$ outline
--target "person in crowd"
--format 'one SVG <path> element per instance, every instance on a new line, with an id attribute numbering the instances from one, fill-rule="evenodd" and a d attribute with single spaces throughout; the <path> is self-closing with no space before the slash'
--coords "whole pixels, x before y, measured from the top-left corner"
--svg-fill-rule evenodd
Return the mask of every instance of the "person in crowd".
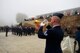
<path id="1" fill-rule="evenodd" d="M 41 23 L 41 25 L 38 31 L 38 37 L 42 39 L 46 39 L 46 47 L 45 47 L 45 53 L 62 53 L 62 49 L 61 49 L 61 42 L 63 40 L 64 33 L 60 25 L 60 20 L 63 17 L 63 14 L 62 13 L 54 13 L 53 16 L 51 17 L 51 20 L 50 23 L 49 23 L 50 25 L 47 25 L 43 23 L 43 24 Z M 48 28 L 48 29 L 45 29 Z M 48 26 L 48 27 L 47 27 Z M 51 27 L 50 26 L 51 26 Z"/>
<path id="2" fill-rule="evenodd" d="M 75 34 L 75 39 L 78 43 L 78 47 L 79 47 L 77 51 L 75 52 L 80 53 L 80 26 L 78 26 L 77 29 L 76 33 L 75 31 L 76 36 Z M 76 45 L 76 42 L 75 43 Z"/>
<path id="3" fill-rule="evenodd" d="M 22 36 L 22 26 L 19 26 L 18 30 L 19 36 Z"/>
<path id="4" fill-rule="evenodd" d="M 9 27 L 7 25 L 5 28 L 6 33 L 6 37 L 8 37 Z"/>

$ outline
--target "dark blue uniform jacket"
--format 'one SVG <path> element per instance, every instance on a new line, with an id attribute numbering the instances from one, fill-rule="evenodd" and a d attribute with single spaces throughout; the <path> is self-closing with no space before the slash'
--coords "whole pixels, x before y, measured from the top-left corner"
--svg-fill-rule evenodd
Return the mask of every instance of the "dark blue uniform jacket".
<path id="1" fill-rule="evenodd" d="M 38 32 L 38 37 L 42 39 L 46 39 L 46 44 L 45 53 L 62 53 L 61 44 L 62 39 L 63 40 L 64 33 L 60 26 L 56 26 L 56 27 L 48 29 L 46 33 L 47 33 L 47 36 L 44 35 L 43 30 L 42 32 L 43 27 L 40 27 L 39 31 Z"/>

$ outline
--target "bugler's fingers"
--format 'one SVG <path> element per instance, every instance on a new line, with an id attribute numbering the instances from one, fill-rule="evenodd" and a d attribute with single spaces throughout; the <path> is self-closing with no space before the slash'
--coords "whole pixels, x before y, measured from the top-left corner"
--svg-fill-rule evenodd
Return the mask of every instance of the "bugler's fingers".
<path id="1" fill-rule="evenodd" d="M 45 25 L 42 21 L 40 25 L 40 26 L 44 26 Z"/>

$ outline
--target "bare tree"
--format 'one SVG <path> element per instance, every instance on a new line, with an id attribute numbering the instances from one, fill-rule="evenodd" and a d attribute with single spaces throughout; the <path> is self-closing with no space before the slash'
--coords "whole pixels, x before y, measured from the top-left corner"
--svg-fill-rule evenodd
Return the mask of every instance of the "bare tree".
<path id="1" fill-rule="evenodd" d="M 24 14 L 20 13 L 17 13 L 16 18 L 17 23 L 22 23 L 24 20 L 28 18 L 28 16 Z"/>

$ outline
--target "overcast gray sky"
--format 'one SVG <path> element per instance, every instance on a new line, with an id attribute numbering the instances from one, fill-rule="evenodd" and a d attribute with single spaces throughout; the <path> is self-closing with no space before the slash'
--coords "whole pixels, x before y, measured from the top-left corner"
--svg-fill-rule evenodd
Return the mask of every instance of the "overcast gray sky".
<path id="1" fill-rule="evenodd" d="M 72 8 L 80 7 L 80 0 L 0 0 L 0 25 L 5 25 L 3 24 L 10 25 L 16 23 L 16 15 L 17 13 L 21 13 L 25 14 L 29 17 L 35 16 L 38 15 L 52 12 L 64 10 Z"/>

